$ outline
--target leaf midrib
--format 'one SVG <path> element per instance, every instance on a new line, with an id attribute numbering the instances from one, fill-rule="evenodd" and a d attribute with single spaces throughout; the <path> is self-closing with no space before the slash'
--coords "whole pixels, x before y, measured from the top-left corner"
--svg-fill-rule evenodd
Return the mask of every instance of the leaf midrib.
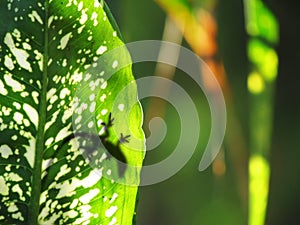
<path id="1" fill-rule="evenodd" d="M 32 225 L 38 225 L 38 220 L 40 204 L 41 186 L 41 181 L 42 165 L 44 145 L 45 123 L 46 125 L 47 100 L 48 76 L 47 64 L 48 60 L 48 22 L 49 14 L 48 16 L 49 4 L 49 0 L 45 0 L 44 7 L 45 12 L 44 27 L 44 46 L 43 61 L 42 88 L 40 99 L 39 112 L 38 110 L 39 116 L 38 125 L 36 139 L 36 143 L 34 165 L 33 169 L 32 182 L 31 187 L 32 187 L 30 200 L 29 204 L 28 215 L 27 221 Z"/>

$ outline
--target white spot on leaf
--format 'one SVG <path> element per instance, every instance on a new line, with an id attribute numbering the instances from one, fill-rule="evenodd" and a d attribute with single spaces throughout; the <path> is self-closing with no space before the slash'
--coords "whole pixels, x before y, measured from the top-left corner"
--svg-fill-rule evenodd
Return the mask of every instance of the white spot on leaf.
<path id="1" fill-rule="evenodd" d="M 108 111 L 107 109 L 103 109 L 101 112 L 102 115 L 106 115 Z"/>
<path id="2" fill-rule="evenodd" d="M 16 122 L 17 124 L 21 125 L 23 122 L 23 114 L 19 113 L 20 112 L 15 112 L 13 118 Z"/>
<path id="3" fill-rule="evenodd" d="M 95 26 L 99 25 L 98 24 L 98 19 L 97 21 L 98 14 L 95 12 L 93 12 L 91 19 L 91 21 L 92 19 L 94 23 L 92 24 Z"/>
<path id="4" fill-rule="evenodd" d="M 17 220 L 24 221 L 24 217 L 23 219 L 21 212 L 16 212 L 18 213 L 13 213 L 12 215 L 12 219 L 13 218 Z"/>
<path id="5" fill-rule="evenodd" d="M 58 46 L 58 49 L 62 49 L 61 50 L 65 49 L 65 48 L 67 45 L 69 41 L 72 36 L 72 32 L 69 32 L 69 33 L 63 36 L 60 41 L 60 46 Z"/>
<path id="6" fill-rule="evenodd" d="M 35 109 L 31 106 L 29 104 L 25 103 L 23 106 L 23 108 L 25 112 L 30 120 L 35 126 L 37 129 L 38 125 L 39 118 L 37 110 Z"/>
<path id="7" fill-rule="evenodd" d="M 91 100 L 89 101 L 94 101 L 95 97 L 95 94 L 91 94 L 89 98 Z"/>
<path id="8" fill-rule="evenodd" d="M 83 8 L 83 2 L 80 2 L 78 5 L 78 11 L 81 11 Z"/>
<path id="9" fill-rule="evenodd" d="M 4 85 L 2 81 L 0 79 L 0 94 L 5 95 L 9 94 L 8 93 L 8 91 L 6 90 Z"/>
<path id="10" fill-rule="evenodd" d="M 78 30 L 78 34 L 81 34 L 85 26 L 84 24 L 83 26 L 79 27 Z"/>
<path id="11" fill-rule="evenodd" d="M 68 88 L 63 88 L 60 92 L 60 98 L 63 99 L 68 95 L 70 95 L 71 92 L 70 91 Z"/>
<path id="12" fill-rule="evenodd" d="M 88 17 L 85 11 L 81 11 L 82 13 L 80 20 L 79 19 L 80 24 L 85 24 L 88 19 Z"/>
<path id="13" fill-rule="evenodd" d="M 30 64 L 27 60 L 29 56 L 29 55 L 26 51 L 22 49 L 18 49 L 15 45 L 14 41 L 11 34 L 9 33 L 7 33 L 4 39 L 4 43 L 8 46 L 11 52 L 15 57 L 17 61 L 18 64 L 23 68 L 29 71 L 30 72 L 32 72 L 32 69 Z"/>
<path id="14" fill-rule="evenodd" d="M 46 146 L 49 146 L 53 143 L 54 139 L 52 136 L 51 138 L 47 139 L 45 143 Z"/>
<path id="15" fill-rule="evenodd" d="M 113 69 L 117 68 L 118 64 L 118 62 L 119 61 L 115 60 L 112 65 L 112 68 L 115 68 Z"/>
<path id="16" fill-rule="evenodd" d="M 116 211 L 117 211 L 118 207 L 116 206 L 111 206 L 107 211 L 106 209 L 105 215 L 106 217 L 110 217 L 113 216 Z"/>
<path id="17" fill-rule="evenodd" d="M 96 54 L 101 55 L 106 51 L 107 51 L 107 47 L 105 46 L 100 46 L 96 52 Z"/>
<path id="18" fill-rule="evenodd" d="M 23 194 L 23 190 L 20 188 L 19 184 L 15 184 L 12 188 L 12 191 L 19 194 L 19 199 L 23 201 L 25 201 L 25 198 Z"/>
<path id="19" fill-rule="evenodd" d="M 92 102 L 90 107 L 90 111 L 92 114 L 95 110 L 96 106 L 96 102 Z"/>
<path id="20" fill-rule="evenodd" d="M 15 135 L 10 138 L 14 141 L 15 141 L 19 138 L 17 137 L 19 136 Z"/>
<path id="21" fill-rule="evenodd" d="M 25 98 L 29 96 L 29 93 L 24 91 L 23 93 L 22 91 L 21 95 L 20 93 L 21 97 Z"/>
<path id="22" fill-rule="evenodd" d="M 71 209 L 75 208 L 78 204 L 79 200 L 78 199 L 74 199 L 70 206 L 70 210 Z"/>
<path id="23" fill-rule="evenodd" d="M 45 126 L 45 130 L 47 130 L 56 122 L 58 115 L 60 112 L 60 110 L 57 110 L 52 116 L 50 121 L 47 122 Z"/>
<path id="24" fill-rule="evenodd" d="M 33 10 L 31 14 L 28 15 L 32 22 L 35 22 L 36 20 L 41 24 L 43 24 L 43 22 L 41 18 L 37 12 L 38 11 Z"/>
<path id="25" fill-rule="evenodd" d="M 84 195 L 79 198 L 79 201 L 84 204 L 88 204 L 100 191 L 99 189 L 92 189 L 94 190 L 90 190 L 87 194 Z"/>
<path id="26" fill-rule="evenodd" d="M 24 90 L 25 90 L 25 86 L 20 84 L 20 83 L 12 78 L 12 75 L 9 75 L 5 74 L 4 77 L 4 79 L 7 85 L 11 87 L 13 92 L 20 92 Z"/>
<path id="27" fill-rule="evenodd" d="M 32 94 L 33 99 L 36 104 L 39 104 L 39 99 L 38 101 L 39 93 L 35 91 L 34 91 L 30 94 Z"/>
<path id="28" fill-rule="evenodd" d="M 125 105 L 123 104 L 119 104 L 118 107 L 119 110 L 122 111 L 124 110 Z"/>
<path id="29" fill-rule="evenodd" d="M 0 194 L 4 196 L 8 195 L 9 193 L 9 188 L 6 184 L 6 183 L 5 179 L 1 176 L 0 177 Z"/>
<path id="30" fill-rule="evenodd" d="M 68 108 L 68 109 L 65 110 L 62 118 L 62 122 L 65 123 L 66 123 L 66 120 L 70 118 L 72 116 L 73 112 L 73 110 Z"/>
<path id="31" fill-rule="evenodd" d="M 71 171 L 71 168 L 68 168 L 68 165 L 63 165 L 60 169 L 59 173 L 58 173 L 54 179 L 57 181 L 57 180 Z"/>
<path id="32" fill-rule="evenodd" d="M 29 141 L 29 145 L 24 146 L 25 150 L 26 148 L 26 153 L 24 155 L 26 158 L 32 169 L 34 166 L 35 151 L 36 139 L 34 137 L 30 137 Z"/>
<path id="33" fill-rule="evenodd" d="M 47 93 L 47 100 L 49 100 L 56 92 L 57 91 L 56 88 L 51 88 Z"/>
<path id="34" fill-rule="evenodd" d="M 74 190 L 79 187 L 88 188 L 92 187 L 94 185 L 101 179 L 100 172 L 95 172 L 93 169 L 87 177 L 81 180 L 75 177 L 69 181 L 65 181 L 61 183 L 55 185 L 55 188 L 60 190 L 56 197 L 59 198 L 65 197 L 67 196 L 71 196 L 74 194 Z"/>
<path id="35" fill-rule="evenodd" d="M 79 213 L 78 212 L 74 210 L 70 210 L 70 211 L 63 213 L 63 217 L 66 218 L 73 218 L 77 217 Z"/>
<path id="36" fill-rule="evenodd" d="M 114 193 L 110 201 L 109 202 L 110 204 L 116 200 L 118 196 L 118 194 L 116 193 Z"/>
<path id="37" fill-rule="evenodd" d="M 106 81 L 101 85 L 101 89 L 105 89 L 107 86 L 107 82 Z"/>
<path id="38" fill-rule="evenodd" d="M 72 132 L 69 130 L 72 124 L 69 124 L 69 126 L 65 127 L 59 131 L 55 139 L 55 142 L 57 142 L 64 139 L 65 138 L 69 136 Z"/>
<path id="39" fill-rule="evenodd" d="M 34 50 L 35 56 L 36 54 L 35 58 L 38 62 L 38 64 L 41 72 L 42 70 L 43 72 L 43 54 L 36 50 Z"/>
<path id="40" fill-rule="evenodd" d="M 88 127 L 91 128 L 93 127 L 94 123 L 93 121 L 92 121 L 88 123 Z"/>
<path id="41" fill-rule="evenodd" d="M 48 27 L 50 28 L 52 22 L 53 22 L 54 17 L 55 16 L 51 15 L 48 20 Z"/>
<path id="42" fill-rule="evenodd" d="M 4 64 L 9 70 L 13 70 L 14 69 L 14 65 L 12 59 L 7 55 L 5 55 Z"/>
<path id="43" fill-rule="evenodd" d="M 22 181 L 22 178 L 17 174 L 12 172 L 10 173 L 9 174 L 8 179 L 11 181 L 17 182 Z"/>
<path id="44" fill-rule="evenodd" d="M 111 221 L 108 225 L 116 225 L 114 224 L 119 225 L 115 223 L 118 221 L 117 220 L 116 217 L 113 217 Z"/>
<path id="45" fill-rule="evenodd" d="M 83 78 L 82 79 L 83 73 L 78 71 L 80 70 L 78 68 L 75 72 L 74 70 L 74 73 L 71 78 L 71 80 L 73 80 L 72 84 L 73 82 L 76 83 L 81 82 Z"/>
<path id="46" fill-rule="evenodd" d="M 9 159 L 7 158 L 11 155 L 13 155 L 12 149 L 7 145 L 4 145 L 0 146 L 0 154 L 2 158 Z"/>
<path id="47" fill-rule="evenodd" d="M 100 1 L 98 0 L 94 0 L 94 7 L 97 8 L 101 6 Z"/>
<path id="48" fill-rule="evenodd" d="M 14 202 L 10 202 L 8 209 L 7 209 L 9 213 L 15 212 L 19 210 L 17 206 L 16 206 Z"/>
<path id="49" fill-rule="evenodd" d="M 31 50 L 32 49 L 30 45 L 28 43 L 24 42 L 25 43 L 22 43 L 23 48 L 26 50 Z"/>

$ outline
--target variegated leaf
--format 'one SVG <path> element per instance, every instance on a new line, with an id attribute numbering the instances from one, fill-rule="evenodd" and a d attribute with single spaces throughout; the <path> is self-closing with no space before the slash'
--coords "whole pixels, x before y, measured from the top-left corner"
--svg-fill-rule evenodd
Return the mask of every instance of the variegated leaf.
<path id="1" fill-rule="evenodd" d="M 144 150 L 143 133 L 141 129 L 141 109 L 137 103 L 130 109 L 137 95 L 135 86 L 127 90 L 119 105 L 119 111 L 112 111 L 118 94 L 127 84 L 131 84 L 133 80 L 130 66 L 118 69 L 118 61 L 130 60 L 128 53 L 111 55 L 99 64 L 100 58 L 112 49 L 123 45 L 107 8 L 97 0 L 0 0 L 0 7 L 0 88 L 0 224 L 104 224 L 131 224 L 134 212 L 137 187 L 120 184 L 109 178 L 110 171 L 116 171 L 117 165 L 101 155 L 92 155 L 99 158 L 97 165 L 92 166 L 82 152 L 86 144 L 74 136 L 74 130 L 79 129 L 78 123 L 94 129 L 97 135 L 104 126 L 100 123 L 107 121 L 109 113 L 122 125 L 121 130 L 111 129 L 108 141 L 115 146 L 121 133 L 128 134 L 141 142 L 135 142 L 135 149 Z M 138 167 L 132 170 L 125 171 L 123 181 L 135 179 L 137 185 L 144 152 L 130 151 L 130 146 L 119 144 L 128 161 Z M 110 77 L 106 76 L 107 71 L 115 73 Z M 123 119 L 126 115 L 131 115 L 127 122 Z M 88 121 L 89 117 L 95 118 L 95 123 Z"/>

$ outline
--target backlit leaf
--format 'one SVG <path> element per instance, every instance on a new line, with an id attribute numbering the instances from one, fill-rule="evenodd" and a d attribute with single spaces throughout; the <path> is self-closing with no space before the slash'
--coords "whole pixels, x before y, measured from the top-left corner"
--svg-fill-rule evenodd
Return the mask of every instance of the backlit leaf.
<path id="1" fill-rule="evenodd" d="M 144 153 L 143 134 L 141 128 L 141 110 L 139 104 L 135 102 L 137 93 L 134 85 L 127 89 L 124 97 L 116 99 L 119 93 L 127 84 L 131 84 L 134 79 L 131 72 L 131 65 L 120 68 L 121 60 L 130 61 L 129 54 L 125 51 L 101 60 L 101 56 L 123 44 L 108 10 L 98 0 L 31 0 L 25 1 L 15 0 L 2 0 L 0 4 L 0 14 L 2 18 L 0 22 L 0 224 L 120 224 L 124 225 L 131 224 L 134 212 L 137 187 L 125 185 L 126 180 L 133 180 L 130 184 L 137 184 Z M 109 113 L 115 118 L 116 124 L 122 124 L 112 128 L 107 141 L 117 147 L 120 133 L 133 137 L 135 148 L 141 150 L 132 152 L 130 145 L 120 144 L 120 148 L 130 164 L 137 166 L 137 168 L 125 171 L 121 184 L 110 179 L 109 175 L 117 170 L 117 164 L 109 159 L 105 159 L 105 153 L 97 154 L 93 160 L 99 157 L 98 164 L 92 166 L 82 152 L 86 150 L 91 140 L 79 140 L 73 133 L 85 126 L 94 129 L 96 138 L 103 128 L 101 122 L 107 122 Z M 119 102 L 119 111 L 114 110 L 114 102 Z M 106 74 L 113 73 L 111 77 Z M 122 118 L 128 118 L 128 122 Z"/>

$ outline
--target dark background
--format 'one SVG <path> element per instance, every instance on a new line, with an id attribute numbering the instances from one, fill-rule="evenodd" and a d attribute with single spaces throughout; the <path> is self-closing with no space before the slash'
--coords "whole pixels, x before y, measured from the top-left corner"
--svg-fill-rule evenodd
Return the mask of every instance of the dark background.
<path id="1" fill-rule="evenodd" d="M 201 128 L 202 132 L 198 149 L 193 157 L 180 172 L 168 180 L 158 184 L 140 188 L 137 215 L 137 225 L 164 225 L 168 224 L 177 225 L 240 225 L 247 224 L 247 201 L 240 196 L 239 183 L 229 147 L 225 145 L 222 151 L 226 168 L 225 174 L 218 176 L 214 174 L 211 167 L 200 173 L 197 169 L 209 130 L 208 111 L 203 94 L 194 90 L 193 82 L 184 77 L 181 72 L 177 71 L 174 80 L 190 91 L 191 95 L 196 102 L 200 117 L 203 121 Z M 266 218 L 266 225 L 300 225 L 300 205 L 300 148 L 299 125 L 300 105 L 299 84 L 300 76 L 299 72 L 300 58 L 300 3 L 296 1 L 282 1 L 268 0 L 267 4 L 273 11 L 279 21 L 280 29 L 280 42 L 278 47 L 279 63 L 279 70 L 276 85 L 274 104 L 275 113 L 274 118 L 270 157 L 271 174 L 269 199 Z M 218 42 L 221 55 L 227 74 L 238 118 L 247 144 L 249 108 L 249 100 L 246 82 L 248 71 L 248 65 L 246 49 L 247 36 L 244 26 L 244 13 L 243 2 L 239 0 L 220 1 L 216 10 L 216 17 L 218 21 Z M 144 0 L 124 0 L 122 1 L 107 1 L 110 7 L 122 33 L 125 43 L 140 40 L 161 40 L 166 16 L 164 12 L 154 1 Z M 168 134 L 161 146 L 147 155 L 145 165 L 167 156 L 174 143 L 179 131 L 178 116 L 172 107 L 167 107 L 164 119 L 168 126 Z M 134 65 L 134 73 L 137 78 L 153 74 L 155 65 L 150 63 Z M 148 98 L 142 101 L 145 113 L 151 106 Z M 243 165 L 242 172 L 248 165 Z M 189 47 L 184 41 L 183 46 Z M 144 130 L 147 131 L 147 123 Z M 248 174 L 243 174 L 246 178 Z"/>

